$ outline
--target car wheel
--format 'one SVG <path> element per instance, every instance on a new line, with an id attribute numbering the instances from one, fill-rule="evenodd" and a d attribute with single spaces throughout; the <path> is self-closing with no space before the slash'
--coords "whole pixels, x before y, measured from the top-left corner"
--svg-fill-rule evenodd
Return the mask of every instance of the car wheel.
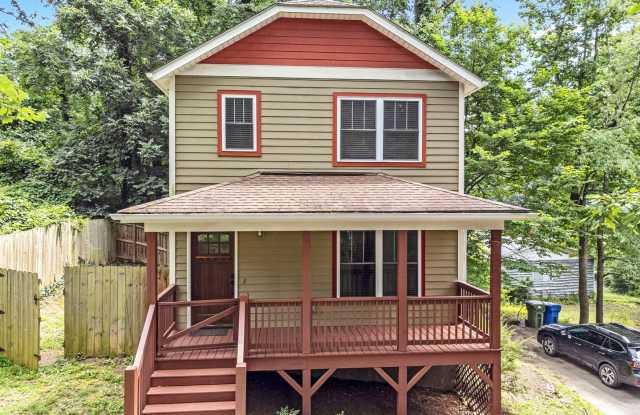
<path id="1" fill-rule="evenodd" d="M 544 336 L 542 339 L 542 346 L 545 353 L 546 354 L 550 356 L 556 356 L 558 353 L 557 346 L 557 342 L 555 338 L 551 336 Z"/>
<path id="2" fill-rule="evenodd" d="M 617 370 L 610 364 L 605 363 L 600 366 L 599 371 L 599 375 L 601 380 L 605 385 L 609 387 L 616 388 L 620 386 L 620 382 L 618 377 Z"/>

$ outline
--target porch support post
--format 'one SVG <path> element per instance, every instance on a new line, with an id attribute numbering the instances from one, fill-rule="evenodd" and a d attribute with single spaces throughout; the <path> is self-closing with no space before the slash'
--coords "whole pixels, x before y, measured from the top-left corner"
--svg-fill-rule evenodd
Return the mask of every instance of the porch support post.
<path id="1" fill-rule="evenodd" d="M 312 315 L 312 298 L 311 253 L 311 235 L 309 231 L 303 231 L 302 242 L 302 275 L 303 273 L 302 294 L 302 350 L 303 354 L 311 354 Z"/>
<path id="2" fill-rule="evenodd" d="M 490 249 L 490 283 L 491 305 L 491 340 L 490 345 L 492 349 L 500 349 L 500 344 L 501 321 L 500 316 L 501 288 L 501 254 L 502 234 L 502 230 L 491 230 Z"/>
<path id="3" fill-rule="evenodd" d="M 157 300 L 157 232 L 145 232 L 146 244 L 146 264 L 147 286 L 147 301 L 148 305 L 156 304 Z"/>
<path id="4" fill-rule="evenodd" d="M 491 388 L 491 415 L 501 415 L 502 412 L 501 407 L 501 362 L 500 351 L 492 365 L 491 374 L 492 381 Z"/>
<path id="5" fill-rule="evenodd" d="M 408 338 L 408 324 L 407 271 L 407 230 L 397 231 L 397 295 L 398 299 L 397 304 L 398 308 L 397 315 L 397 332 L 398 350 L 403 352 L 407 350 Z"/>
<path id="6" fill-rule="evenodd" d="M 491 372 L 491 415 L 501 415 L 501 354 L 500 350 L 501 328 L 500 306 L 501 298 L 501 262 L 502 234 L 502 230 L 492 230 L 490 245 L 491 249 L 490 266 L 490 283 L 491 305 L 491 339 L 490 343 L 491 349 L 498 350 L 492 363 Z"/>
<path id="7" fill-rule="evenodd" d="M 397 415 L 407 415 L 408 409 L 408 402 L 407 398 L 408 394 L 408 370 L 407 366 L 399 366 L 398 369 L 398 373 L 397 406 Z"/>
<path id="8" fill-rule="evenodd" d="M 302 372 L 302 415 L 311 415 L 312 384 L 311 383 L 311 369 L 304 369 Z"/>

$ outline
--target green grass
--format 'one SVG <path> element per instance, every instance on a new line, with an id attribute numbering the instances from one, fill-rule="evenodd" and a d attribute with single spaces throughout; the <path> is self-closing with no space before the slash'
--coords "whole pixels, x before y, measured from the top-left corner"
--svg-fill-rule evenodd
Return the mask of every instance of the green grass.
<path id="1" fill-rule="evenodd" d="M 511 389 L 503 390 L 503 409 L 506 414 L 523 415 L 574 415 L 578 414 L 587 415 L 603 415 L 599 410 L 592 405 L 581 398 L 577 393 L 558 382 L 552 381 L 545 384 L 543 389 L 532 389 L 527 383 L 511 384 Z"/>
<path id="2" fill-rule="evenodd" d="M 615 322 L 638 329 L 640 329 L 640 298 L 621 294 L 617 294 L 607 290 L 605 294 L 604 318 L 605 322 Z M 562 304 L 562 308 L 559 318 L 559 322 L 565 324 L 577 324 L 579 321 L 579 306 L 575 297 L 565 299 L 554 299 L 548 300 Z M 520 320 L 525 319 L 527 314 L 526 308 L 523 304 L 503 303 L 501 308 L 503 319 L 507 320 L 516 319 Z M 590 322 L 595 323 L 596 312 L 595 311 L 595 300 L 591 299 L 590 306 Z"/>
<path id="3" fill-rule="evenodd" d="M 609 291 L 605 291 L 604 322 L 614 322 L 640 329 L 640 298 L 614 293 Z M 579 305 L 573 302 L 568 304 L 563 304 L 559 319 L 559 322 L 567 324 L 577 324 L 579 321 Z M 595 322 L 596 311 L 593 300 L 590 305 L 590 322 Z"/>
<path id="4" fill-rule="evenodd" d="M 19 414 L 123 414 L 123 369 L 131 362 L 130 358 L 76 360 L 63 358 L 64 324 L 63 320 L 64 312 L 61 291 L 56 293 L 43 299 L 41 303 L 41 353 L 44 358 L 38 371 L 30 370 L 13 365 L 5 359 L 0 359 L 0 415 Z"/>

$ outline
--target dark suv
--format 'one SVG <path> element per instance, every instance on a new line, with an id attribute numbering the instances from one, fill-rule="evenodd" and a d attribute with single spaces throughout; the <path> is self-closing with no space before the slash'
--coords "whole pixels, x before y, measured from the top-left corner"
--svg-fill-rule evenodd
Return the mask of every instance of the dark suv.
<path id="1" fill-rule="evenodd" d="M 544 326 L 539 330 L 537 338 L 547 355 L 554 356 L 561 354 L 571 358 L 598 371 L 601 382 L 610 387 L 617 387 L 624 383 L 633 386 L 640 387 L 640 331 L 631 329 L 619 324 L 612 324 L 586 325 L 574 325 L 570 326 L 555 324 Z"/>

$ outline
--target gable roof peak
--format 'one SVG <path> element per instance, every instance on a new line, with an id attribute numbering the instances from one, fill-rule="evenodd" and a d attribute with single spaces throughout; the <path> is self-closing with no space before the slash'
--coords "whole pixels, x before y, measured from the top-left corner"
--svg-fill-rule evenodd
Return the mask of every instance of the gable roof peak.
<path id="1" fill-rule="evenodd" d="M 336 0 L 290 0 L 286 1 L 280 1 L 276 4 L 287 6 L 307 6 L 330 7 L 343 7 L 358 8 L 359 6 L 347 2 Z"/>
<path id="2" fill-rule="evenodd" d="M 148 78 L 168 94 L 171 77 L 195 65 L 199 62 L 255 32 L 270 23 L 282 17 L 328 19 L 344 19 L 359 20 L 383 34 L 420 58 L 430 63 L 444 73 L 464 86 L 464 96 L 468 95 L 485 86 L 485 82 L 479 77 L 455 62 L 393 22 L 367 8 L 333 0 L 290 0 L 284 3 L 277 3 L 269 7 L 163 66 L 147 74 Z"/>

